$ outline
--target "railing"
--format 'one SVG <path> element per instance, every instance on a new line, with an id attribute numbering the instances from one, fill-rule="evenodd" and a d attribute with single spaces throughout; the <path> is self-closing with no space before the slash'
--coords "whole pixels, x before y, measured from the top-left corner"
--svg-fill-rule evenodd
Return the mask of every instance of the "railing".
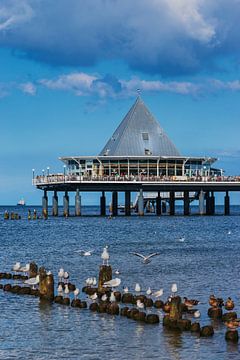
<path id="1" fill-rule="evenodd" d="M 181 176 L 177 177 L 173 176 L 127 176 L 87 176 L 65 175 L 47 175 L 45 176 L 37 176 L 32 180 L 33 185 L 52 184 L 72 183 L 99 182 L 182 182 L 214 182 L 212 183 L 221 182 L 240 182 L 240 176 L 215 176 L 209 177 L 193 176 L 195 177 Z"/>

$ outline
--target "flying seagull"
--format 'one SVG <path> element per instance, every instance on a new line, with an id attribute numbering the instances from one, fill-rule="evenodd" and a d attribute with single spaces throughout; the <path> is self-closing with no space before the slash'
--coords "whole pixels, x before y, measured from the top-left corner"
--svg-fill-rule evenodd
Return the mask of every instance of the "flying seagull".
<path id="1" fill-rule="evenodd" d="M 156 256 L 160 254 L 156 252 L 157 253 L 153 253 L 147 256 L 143 256 L 145 255 L 139 253 L 133 252 L 134 253 L 130 253 L 132 254 L 139 257 L 143 259 L 142 263 L 143 262 L 145 264 L 150 263 L 151 260 L 150 259 L 155 256 Z"/>
<path id="2" fill-rule="evenodd" d="M 93 250 L 88 251 L 82 250 L 77 250 L 76 252 L 80 254 L 82 256 L 91 256 L 93 251 Z"/>

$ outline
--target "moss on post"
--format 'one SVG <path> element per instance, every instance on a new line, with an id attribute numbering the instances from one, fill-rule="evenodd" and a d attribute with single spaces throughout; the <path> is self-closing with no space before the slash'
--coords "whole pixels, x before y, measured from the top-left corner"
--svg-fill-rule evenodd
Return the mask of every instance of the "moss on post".
<path id="1" fill-rule="evenodd" d="M 98 289 L 99 292 L 105 292 L 106 288 L 103 287 L 103 284 L 108 281 L 112 280 L 112 270 L 111 266 L 103 265 L 101 265 L 100 268 L 99 272 Z"/>

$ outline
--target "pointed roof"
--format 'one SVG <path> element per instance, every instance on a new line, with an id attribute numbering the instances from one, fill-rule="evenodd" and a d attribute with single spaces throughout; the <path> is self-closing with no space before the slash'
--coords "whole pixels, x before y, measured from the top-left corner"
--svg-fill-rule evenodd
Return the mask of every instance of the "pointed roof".
<path id="1" fill-rule="evenodd" d="M 147 108 L 141 98 L 139 96 L 127 114 L 113 134 L 99 155 L 102 156 L 143 156 L 147 155 L 160 156 L 180 156 L 180 154 L 173 143 Z"/>

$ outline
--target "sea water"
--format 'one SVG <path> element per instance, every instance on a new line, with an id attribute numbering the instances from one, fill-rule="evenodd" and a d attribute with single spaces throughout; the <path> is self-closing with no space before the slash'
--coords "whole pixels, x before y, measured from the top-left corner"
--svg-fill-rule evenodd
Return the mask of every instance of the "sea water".
<path id="1" fill-rule="evenodd" d="M 240 265 L 240 207 L 231 207 L 232 216 L 221 216 L 222 208 L 217 209 L 218 216 L 161 216 L 127 217 L 121 216 L 113 218 L 95 216 L 100 210 L 95 207 L 84 208 L 83 212 L 88 216 L 63 218 L 63 217 L 27 221 L 27 208 L 0 207 L 0 272 L 10 271 L 15 262 L 20 261 L 23 265 L 31 261 L 44 266 L 53 272 L 56 283 L 58 270 L 61 266 L 70 273 L 70 281 L 81 289 L 87 277 L 98 276 L 98 269 L 101 262 L 100 256 L 104 246 L 109 245 L 110 260 L 113 270 L 119 269 L 122 282 L 120 288 L 127 285 L 133 293 L 136 282 L 140 283 L 144 293 L 149 286 L 155 290 L 164 289 L 163 301 L 170 295 L 172 283 L 177 283 L 179 295 L 197 299 L 202 303 L 197 307 L 201 312 L 200 325 L 213 324 L 215 333 L 212 338 L 202 338 L 189 332 L 175 333 L 164 329 L 162 325 L 163 312 L 156 310 L 160 317 L 160 325 L 150 325 L 139 323 L 124 317 L 93 313 L 88 310 L 68 307 L 55 304 L 43 306 L 36 297 L 16 295 L 0 290 L 0 359 L 175 359 L 240 359 L 239 346 L 227 343 L 224 338 L 226 329 L 223 323 L 210 320 L 207 315 L 209 294 L 214 294 L 225 299 L 229 296 L 235 300 L 236 312 L 240 312 L 240 285 L 239 281 Z M 130 252 L 140 252 L 144 254 L 159 252 L 159 256 L 154 257 L 149 264 L 143 264 L 139 258 L 134 256 Z M 4 210 L 19 212 L 22 216 L 21 220 L 3 220 Z M 76 250 L 93 250 L 92 256 L 82 258 Z M 84 299 L 85 295 L 81 293 L 79 298 Z M 39 214 L 42 209 L 36 208 Z"/>

